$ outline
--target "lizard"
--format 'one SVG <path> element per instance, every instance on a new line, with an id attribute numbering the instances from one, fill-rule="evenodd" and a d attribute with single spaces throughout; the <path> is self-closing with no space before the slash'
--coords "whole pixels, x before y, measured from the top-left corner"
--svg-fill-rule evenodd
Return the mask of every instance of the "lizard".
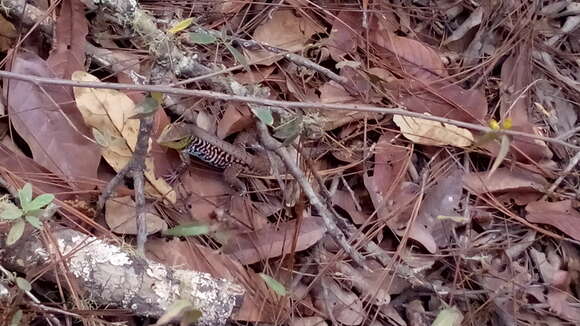
<path id="1" fill-rule="evenodd" d="M 235 189 L 243 193 L 246 191 L 245 184 L 238 178 L 241 173 L 252 174 L 262 176 L 270 175 L 271 171 L 271 165 L 267 155 L 255 155 L 246 151 L 246 139 L 240 135 L 233 144 L 227 142 L 213 135 L 201 128 L 192 124 L 180 123 L 175 123 L 165 128 L 157 142 L 163 146 L 179 150 L 182 160 L 182 164 L 177 171 L 178 176 L 186 169 L 189 164 L 189 157 L 192 156 L 208 164 L 213 167 L 224 171 L 224 177 L 227 183 Z"/>

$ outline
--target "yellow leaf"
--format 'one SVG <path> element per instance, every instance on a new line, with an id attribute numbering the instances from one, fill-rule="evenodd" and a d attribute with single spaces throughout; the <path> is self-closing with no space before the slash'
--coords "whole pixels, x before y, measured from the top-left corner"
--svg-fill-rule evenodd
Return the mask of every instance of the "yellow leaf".
<path id="1" fill-rule="evenodd" d="M 500 126 L 498 122 L 494 119 L 493 119 L 489 121 L 489 125 L 492 130 L 500 130 Z"/>
<path id="2" fill-rule="evenodd" d="M 507 118 L 503 121 L 502 126 L 502 128 L 506 130 L 508 130 L 512 128 L 513 124 L 513 122 L 511 118 Z"/>
<path id="3" fill-rule="evenodd" d="M 496 158 L 492 165 L 487 177 L 488 178 L 494 173 L 503 161 L 509 152 L 510 144 L 511 143 L 509 137 L 506 135 L 501 135 L 500 149 Z"/>
<path id="4" fill-rule="evenodd" d="M 102 155 L 115 171 L 119 171 L 125 167 L 132 158 L 136 143 L 139 130 L 140 121 L 129 117 L 136 115 L 135 103 L 125 94 L 116 90 L 74 87 L 74 93 L 77 106 L 85 122 L 88 126 L 97 130 L 99 134 L 106 135 L 111 139 L 119 139 L 120 141 L 105 142 L 101 144 Z M 172 188 L 163 179 L 155 177 L 153 160 L 148 157 L 145 162 L 145 169 L 144 174 L 150 184 L 145 186 L 147 193 L 153 196 L 167 198 L 170 202 L 175 203 L 176 195 Z M 72 74 L 72 80 L 80 81 L 101 82 L 98 78 L 82 71 L 77 71 Z"/>
<path id="5" fill-rule="evenodd" d="M 176 24 L 171 28 L 168 31 L 168 33 L 173 34 L 175 34 L 186 29 L 191 26 L 194 21 L 194 18 L 188 18 L 181 21 Z"/>
<path id="6" fill-rule="evenodd" d="M 393 120 L 405 137 L 415 143 L 426 145 L 439 146 L 444 146 L 449 145 L 459 147 L 468 147 L 473 143 L 474 139 L 473 135 L 469 130 L 452 125 L 430 120 L 418 118 L 406 117 L 398 115 L 394 115 Z"/>

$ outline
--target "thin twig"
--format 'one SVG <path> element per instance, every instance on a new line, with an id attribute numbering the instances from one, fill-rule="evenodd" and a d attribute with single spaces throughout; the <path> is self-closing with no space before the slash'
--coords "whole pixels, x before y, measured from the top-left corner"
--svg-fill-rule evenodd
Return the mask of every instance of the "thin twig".
<path id="1" fill-rule="evenodd" d="M 483 125 L 454 120 L 452 119 L 409 111 L 399 107 L 395 108 L 389 108 L 374 106 L 363 104 L 332 104 L 316 102 L 298 102 L 274 100 L 250 96 L 242 96 L 204 90 L 194 90 L 152 85 L 141 85 L 117 83 L 95 82 L 84 82 L 53 78 L 47 78 L 4 71 L 0 71 L 0 77 L 14 79 L 31 82 L 37 84 L 48 84 L 64 86 L 94 88 L 111 89 L 162 93 L 188 96 L 192 96 L 230 101 L 258 104 L 275 107 L 291 108 L 340 110 L 362 112 L 369 112 L 383 114 L 393 114 L 440 122 L 486 133 L 491 133 L 502 134 L 539 140 L 557 144 L 576 150 L 580 150 L 580 146 L 569 143 L 560 139 L 511 130 L 494 130 Z"/>
<path id="2" fill-rule="evenodd" d="M 576 154 L 570 161 L 566 167 L 561 173 L 561 174 L 548 189 L 542 198 L 542 200 L 546 200 L 556 189 L 570 172 L 578 163 L 580 160 L 580 151 L 576 153 Z"/>
<path id="3" fill-rule="evenodd" d="M 321 216 L 329 234 L 338 245 L 361 267 L 366 268 L 363 256 L 353 248 L 347 240 L 343 232 L 340 230 L 335 222 L 335 217 L 323 203 L 312 187 L 307 181 L 306 177 L 303 172 L 299 169 L 284 147 L 276 140 L 271 137 L 266 126 L 262 122 L 257 123 L 260 138 L 265 148 L 274 152 L 281 158 L 288 170 L 294 177 L 300 185 L 305 194 L 308 198 L 312 206 L 316 208 L 318 212 Z"/>
<path id="4" fill-rule="evenodd" d="M 145 206 L 144 183 L 144 175 L 145 161 L 148 149 L 149 141 L 153 127 L 153 116 L 148 116 L 140 119 L 140 127 L 137 141 L 134 153 L 132 158 L 132 162 L 131 166 L 135 190 L 135 194 L 136 212 L 137 218 L 136 222 L 137 226 L 137 253 L 145 257 L 145 244 L 147 237 L 146 212 Z"/>

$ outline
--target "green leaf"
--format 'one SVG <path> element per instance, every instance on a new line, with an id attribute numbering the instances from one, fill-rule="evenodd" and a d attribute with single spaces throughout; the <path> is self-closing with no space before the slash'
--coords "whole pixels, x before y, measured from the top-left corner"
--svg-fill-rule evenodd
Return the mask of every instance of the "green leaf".
<path id="1" fill-rule="evenodd" d="M 32 187 L 30 183 L 26 183 L 23 187 L 23 188 L 19 190 L 18 195 L 19 195 L 20 205 L 23 206 L 28 203 L 32 200 Z"/>
<path id="2" fill-rule="evenodd" d="M 22 310 L 18 309 L 14 314 L 11 319 L 9 326 L 19 326 L 21 322 L 23 315 L 23 314 Z"/>
<path id="3" fill-rule="evenodd" d="M 263 108 L 259 107 L 261 108 L 253 108 L 251 109 L 255 116 L 259 118 L 262 122 L 268 126 L 272 126 L 274 122 L 274 119 L 271 110 L 268 108 Z"/>
<path id="4" fill-rule="evenodd" d="M 22 217 L 23 213 L 23 211 L 19 208 L 14 205 L 6 205 L 4 209 L 0 214 L 0 219 L 5 220 L 13 220 Z"/>
<path id="5" fill-rule="evenodd" d="M 41 209 L 45 207 L 51 203 L 54 199 L 55 198 L 53 194 L 42 194 L 40 195 L 30 202 L 26 204 L 22 204 L 22 207 L 25 212 L 33 211 L 36 210 Z"/>
<path id="6" fill-rule="evenodd" d="M 487 178 L 492 177 L 490 176 L 494 173 L 504 160 L 508 153 L 510 148 L 510 142 L 511 144 L 509 137 L 506 135 L 501 135 L 500 149 L 496 158 L 492 165 L 492 166 L 487 176 Z"/>
<path id="7" fill-rule="evenodd" d="M 27 215 L 25 216 L 25 220 L 37 229 L 42 230 L 43 225 L 39 218 L 35 216 Z"/>
<path id="8" fill-rule="evenodd" d="M 172 303 L 166 310 L 164 314 L 160 317 L 155 325 L 165 325 L 175 320 L 181 316 L 186 309 L 192 309 L 193 305 L 189 301 L 180 299 Z"/>
<path id="9" fill-rule="evenodd" d="M 24 220 L 20 219 L 13 224 L 9 231 L 8 235 L 6 239 L 6 243 L 9 247 L 15 243 L 20 239 L 23 234 L 25 227 L 26 224 Z"/>
<path id="10" fill-rule="evenodd" d="M 30 283 L 25 279 L 17 276 L 15 280 L 17 287 L 24 291 L 31 291 L 32 288 Z"/>
<path id="11" fill-rule="evenodd" d="M 111 144 L 110 143 L 107 137 L 99 130 L 95 128 L 92 128 L 92 133 L 96 143 L 101 146 L 103 147 L 107 147 Z"/>
<path id="12" fill-rule="evenodd" d="M 147 96 L 140 104 L 138 104 L 135 110 L 136 113 L 130 116 L 129 119 L 139 119 L 151 116 L 153 116 L 157 110 L 159 106 L 159 102 L 151 96 Z"/>
<path id="13" fill-rule="evenodd" d="M 276 138 L 283 139 L 283 145 L 281 146 L 286 146 L 293 142 L 300 134 L 303 128 L 303 114 L 298 114 L 297 116 L 286 123 L 276 128 L 274 135 Z"/>
<path id="14" fill-rule="evenodd" d="M 229 43 L 225 43 L 224 45 L 236 60 L 239 64 L 243 65 L 246 70 L 249 71 L 250 69 L 247 61 L 245 57 L 242 53 L 241 53 L 234 47 Z"/>
<path id="15" fill-rule="evenodd" d="M 209 233 L 210 229 L 208 225 L 180 225 L 173 228 L 169 229 L 164 232 L 164 235 L 173 236 L 196 236 L 205 234 Z"/>
<path id="16" fill-rule="evenodd" d="M 201 318 L 202 314 L 201 310 L 196 309 L 192 309 L 185 312 L 182 319 L 182 324 L 187 325 L 192 325 L 196 323 Z"/>
<path id="17" fill-rule="evenodd" d="M 168 31 L 168 33 L 172 34 L 176 34 L 176 33 L 184 30 L 191 26 L 194 21 L 194 18 L 188 18 L 181 21 L 176 24 L 171 28 Z"/>
<path id="18" fill-rule="evenodd" d="M 442 310 L 437 316 L 435 320 L 433 321 L 432 326 L 459 326 L 464 318 L 461 312 L 457 308 L 454 307 Z"/>
<path id="19" fill-rule="evenodd" d="M 265 281 L 269 288 L 273 290 L 276 293 L 281 296 L 285 296 L 287 294 L 287 290 L 285 288 L 281 283 L 269 276 L 263 273 L 259 273 L 260 277 Z"/>
<path id="20" fill-rule="evenodd" d="M 189 33 L 190 38 L 193 43 L 205 45 L 212 44 L 216 43 L 217 39 L 216 37 L 206 31 L 198 31 L 200 32 L 195 32 Z"/>

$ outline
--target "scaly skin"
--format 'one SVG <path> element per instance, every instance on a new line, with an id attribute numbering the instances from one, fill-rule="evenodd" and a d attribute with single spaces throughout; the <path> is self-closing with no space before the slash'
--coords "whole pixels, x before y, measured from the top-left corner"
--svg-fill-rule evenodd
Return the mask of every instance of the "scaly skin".
<path id="1" fill-rule="evenodd" d="M 161 145 L 181 151 L 184 163 L 180 169 L 185 169 L 188 164 L 188 157 L 193 156 L 207 163 L 212 166 L 220 169 L 224 169 L 224 176 L 227 182 L 237 190 L 245 191 L 245 184 L 238 179 L 240 173 L 256 174 L 263 176 L 270 174 L 270 163 L 267 157 L 250 154 L 245 149 L 245 144 L 238 143 L 231 144 L 216 137 L 196 126 L 182 123 L 178 123 L 171 126 L 163 132 L 158 141 Z M 182 172 L 178 170 L 178 175 Z"/>

